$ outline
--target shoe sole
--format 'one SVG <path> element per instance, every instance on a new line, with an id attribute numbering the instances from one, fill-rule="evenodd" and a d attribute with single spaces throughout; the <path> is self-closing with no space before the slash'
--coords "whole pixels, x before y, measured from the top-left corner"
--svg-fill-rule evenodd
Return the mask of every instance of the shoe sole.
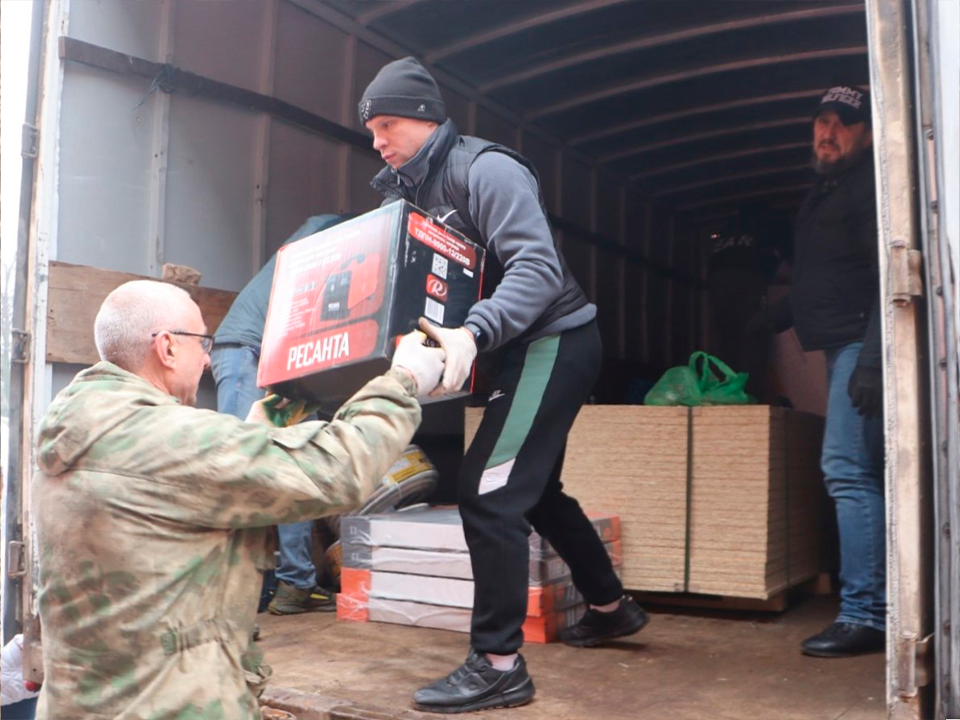
<path id="1" fill-rule="evenodd" d="M 276 608 L 269 605 L 267 609 L 270 614 L 279 616 L 284 615 L 303 614 L 313 612 L 336 612 L 336 605 L 329 605 L 331 606 L 326 606 L 311 608 L 303 608 L 298 606 L 290 609 L 284 608 Z"/>
<path id="2" fill-rule="evenodd" d="M 809 650 L 805 648 L 801 648 L 802 654 L 812 657 L 834 659 L 839 659 L 855 657 L 862 655 L 879 653 L 884 652 L 885 648 L 881 648 L 851 652 L 827 651 Z"/>
<path id="3" fill-rule="evenodd" d="M 486 709 L 518 707 L 530 703 L 535 695 L 535 689 L 529 680 L 524 685 L 508 692 L 478 701 L 461 705 L 431 705 L 414 703 L 415 708 L 421 711 L 446 714 L 454 714 Z"/>
<path id="4" fill-rule="evenodd" d="M 566 640 L 561 638 L 562 642 L 567 645 L 573 647 L 592 647 L 611 640 L 635 634 L 642 630 L 649 622 L 649 616 L 645 613 L 640 619 L 640 621 L 635 628 L 625 628 L 613 633 L 606 634 L 601 636 L 596 636 L 592 638 Z"/>

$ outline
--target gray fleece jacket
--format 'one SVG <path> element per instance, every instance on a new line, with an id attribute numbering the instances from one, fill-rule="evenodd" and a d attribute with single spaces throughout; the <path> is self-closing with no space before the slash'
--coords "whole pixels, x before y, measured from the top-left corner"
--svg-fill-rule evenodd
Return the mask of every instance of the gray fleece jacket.
<path id="1" fill-rule="evenodd" d="M 445 222 L 488 250 L 488 263 L 493 258 L 504 273 L 493 294 L 472 306 L 464 325 L 482 331 L 484 339 L 479 350 L 492 350 L 516 339 L 525 342 L 581 326 L 596 317 L 596 307 L 590 303 L 574 278 L 554 240 L 542 200 L 540 184 L 532 164 L 511 149 L 482 139 L 459 135 L 453 122 L 449 119 L 434 132 L 416 155 L 399 169 L 386 166 L 370 184 L 386 197 L 384 204 L 403 198 Z"/>

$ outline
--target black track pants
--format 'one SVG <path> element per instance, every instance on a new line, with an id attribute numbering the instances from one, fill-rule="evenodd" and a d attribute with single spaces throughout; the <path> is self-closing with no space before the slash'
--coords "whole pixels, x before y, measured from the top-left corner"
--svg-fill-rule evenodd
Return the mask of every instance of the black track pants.
<path id="1" fill-rule="evenodd" d="M 586 325 L 507 350 L 477 434 L 466 454 L 459 482 L 459 505 L 471 557 L 475 586 L 471 641 L 476 651 L 500 654 L 514 653 L 523 643 L 521 627 L 526 616 L 528 597 L 529 552 L 528 537 L 532 527 L 551 543 L 571 569 L 574 582 L 589 604 L 601 605 L 616 601 L 624 592 L 601 541 L 576 500 L 563 493 L 560 478 L 567 435 L 598 374 L 603 353 L 595 320 Z M 602 469 L 597 468 L 597 481 L 602 481 Z"/>

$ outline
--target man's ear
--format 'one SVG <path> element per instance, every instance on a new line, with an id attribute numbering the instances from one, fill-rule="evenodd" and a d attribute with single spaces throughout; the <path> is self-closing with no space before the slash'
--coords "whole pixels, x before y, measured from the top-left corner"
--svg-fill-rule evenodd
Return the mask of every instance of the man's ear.
<path id="1" fill-rule="evenodd" d="M 162 366 L 172 369 L 176 366 L 177 358 L 177 349 L 172 337 L 169 333 L 164 332 L 157 335 L 154 341 L 152 351 Z"/>

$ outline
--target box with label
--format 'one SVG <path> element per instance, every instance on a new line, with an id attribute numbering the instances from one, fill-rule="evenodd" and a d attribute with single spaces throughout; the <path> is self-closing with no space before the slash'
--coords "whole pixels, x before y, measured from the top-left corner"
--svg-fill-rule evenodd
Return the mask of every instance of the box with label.
<path id="1" fill-rule="evenodd" d="M 342 545 L 342 568 L 360 569 L 472 580 L 473 574 L 469 552 L 432 550 L 383 546 L 374 546 L 350 543 Z M 572 571 L 557 554 L 541 555 L 531 551 L 529 562 L 529 585 L 544 585 L 569 577 Z M 618 568 L 622 563 L 621 545 L 618 539 L 604 545 L 613 565 Z M 548 550 L 554 551 L 552 546 L 547 545 Z"/>
<path id="2" fill-rule="evenodd" d="M 468 548 L 459 511 L 455 506 L 437 506 L 428 508 L 416 507 L 396 512 L 364 516 L 345 516 L 341 518 L 341 541 L 345 547 L 344 557 L 348 556 L 347 546 L 387 547 L 459 552 L 468 553 Z M 620 539 L 620 518 L 617 514 L 588 512 L 587 515 L 600 538 L 605 544 Z M 540 559 L 557 554 L 548 542 L 534 531 L 529 536 L 530 557 Z"/>
<path id="3" fill-rule="evenodd" d="M 468 608 L 366 596 L 347 595 L 342 593 L 337 596 L 337 619 L 354 622 L 378 622 L 447 630 L 464 633 L 470 633 L 472 610 Z M 558 632 L 576 623 L 585 614 L 586 604 L 580 603 L 537 616 L 527 616 L 522 626 L 524 641 L 530 643 L 548 643 L 557 639 Z"/>
<path id="4" fill-rule="evenodd" d="M 474 581 L 465 579 L 344 568 L 341 578 L 341 595 L 362 599 L 370 597 L 410 601 L 471 609 L 474 601 Z M 527 616 L 539 616 L 584 602 L 583 597 L 569 576 L 549 584 L 528 587 L 528 597 Z"/>
<path id="5" fill-rule="evenodd" d="M 397 338 L 417 328 L 421 316 L 443 327 L 459 327 L 480 296 L 485 250 L 404 200 L 398 201 L 280 248 L 278 255 L 264 331 L 257 384 L 285 397 L 325 404 L 349 397 L 372 378 L 388 370 Z M 465 384 L 463 392 L 471 391 L 472 377 Z"/>

